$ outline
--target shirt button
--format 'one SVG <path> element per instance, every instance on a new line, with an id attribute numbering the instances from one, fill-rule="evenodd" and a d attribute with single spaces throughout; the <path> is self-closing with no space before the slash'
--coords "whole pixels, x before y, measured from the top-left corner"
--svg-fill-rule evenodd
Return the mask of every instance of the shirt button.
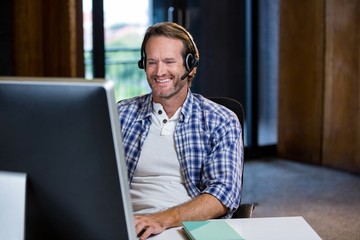
<path id="1" fill-rule="evenodd" d="M 159 110 L 158 113 L 160 116 L 162 114 L 162 110 Z"/>
<path id="2" fill-rule="evenodd" d="M 164 118 L 163 123 L 166 124 L 167 122 L 166 118 L 165 120 Z"/>

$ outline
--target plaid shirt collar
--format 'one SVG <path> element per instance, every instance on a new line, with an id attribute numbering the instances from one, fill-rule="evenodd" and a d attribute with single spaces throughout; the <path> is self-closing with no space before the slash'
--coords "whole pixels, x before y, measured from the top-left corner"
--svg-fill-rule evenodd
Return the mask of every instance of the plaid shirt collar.
<path id="1" fill-rule="evenodd" d="M 188 89 L 188 93 L 186 98 L 182 106 L 181 113 L 179 121 L 187 123 L 190 120 L 191 114 L 194 104 L 194 97 L 190 89 Z M 136 118 L 135 121 L 141 121 L 149 117 L 151 117 L 151 114 L 153 110 L 152 103 L 152 94 L 148 94 L 145 101 L 144 102 L 144 106 L 139 109 L 139 113 Z"/>

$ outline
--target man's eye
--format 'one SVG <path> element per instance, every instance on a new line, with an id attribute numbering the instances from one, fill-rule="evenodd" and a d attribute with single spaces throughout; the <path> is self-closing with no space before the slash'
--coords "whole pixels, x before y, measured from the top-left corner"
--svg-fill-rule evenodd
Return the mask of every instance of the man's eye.
<path id="1" fill-rule="evenodd" d="M 148 63 L 146 64 L 151 65 L 155 65 L 157 63 L 153 61 L 148 61 Z"/>

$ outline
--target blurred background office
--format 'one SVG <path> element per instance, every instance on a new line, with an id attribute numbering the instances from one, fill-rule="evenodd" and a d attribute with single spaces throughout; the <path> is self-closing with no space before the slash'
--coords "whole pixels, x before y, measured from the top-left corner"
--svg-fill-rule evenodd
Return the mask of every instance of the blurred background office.
<path id="1" fill-rule="evenodd" d="M 172 21 L 180 23 L 192 33 L 200 51 L 201 58 L 197 79 L 193 85 L 193 91 L 209 96 L 223 96 L 235 98 L 242 103 L 245 109 L 245 141 L 247 158 L 275 156 L 342 169 L 360 173 L 360 155 L 359 46 L 359 0 L 313 0 L 302 1 L 280 0 L 228 0 L 224 1 L 202 0 L 87 0 L 41 1 L 37 0 L 1 1 L 0 28 L 0 75 L 29 76 L 56 76 L 96 78 L 106 78 L 114 80 L 117 86 L 116 94 L 117 100 L 149 91 L 144 73 L 135 65 L 140 56 L 139 49 L 143 34 L 148 25 L 162 21 Z"/>
<path id="2" fill-rule="evenodd" d="M 29 76 L 106 78 L 116 81 L 116 100 L 148 92 L 144 72 L 136 68 L 140 55 L 140 46 L 144 32 L 149 25 L 162 21 L 173 21 L 181 24 L 192 33 L 200 52 L 200 65 L 192 90 L 207 96 L 223 96 L 233 98 L 241 102 L 245 110 L 245 132 L 246 160 L 277 158 L 340 171 L 358 176 L 360 171 L 360 0 L 227 0 L 223 1 L 211 0 L 77 0 L 50 1 L 31 0 L 6 0 L 0 2 L 0 75 Z"/>

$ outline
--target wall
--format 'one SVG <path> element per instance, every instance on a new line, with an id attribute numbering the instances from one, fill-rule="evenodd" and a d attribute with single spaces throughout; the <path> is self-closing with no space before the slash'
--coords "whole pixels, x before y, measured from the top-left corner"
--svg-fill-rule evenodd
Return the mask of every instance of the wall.
<path id="1" fill-rule="evenodd" d="M 69 77 L 81 77 L 84 75 L 83 52 L 83 43 L 82 10 L 81 0 L 46 1 L 36 0 L 14 0 L 12 7 L 14 18 L 11 24 L 13 27 L 13 76 L 46 76 Z"/>
<path id="2" fill-rule="evenodd" d="M 360 1 L 354 0 L 319 0 L 291 1 L 281 0 L 280 4 L 279 79 L 279 119 L 278 142 L 278 153 L 280 157 L 338 168 L 354 172 L 360 173 L 360 86 L 359 82 L 360 66 L 360 20 L 359 16 L 360 8 Z"/>
<path id="3" fill-rule="evenodd" d="M 245 1 L 231 0 L 224 1 L 210 0 L 201 0 L 198 12 L 199 16 L 198 25 L 194 27 L 194 37 L 197 42 L 200 53 L 200 64 L 197 77 L 194 82 L 195 91 L 207 96 L 224 96 L 231 97 L 241 102 L 246 109 L 245 85 L 246 73 L 246 47 L 245 38 L 246 32 L 245 17 Z"/>
<path id="4" fill-rule="evenodd" d="M 356 172 L 360 172 L 360 1 L 356 0 L 349 0 L 343 1 L 337 0 L 328 0 L 326 8 L 326 44 L 325 61 L 324 112 L 323 145 L 323 164 Z"/>

